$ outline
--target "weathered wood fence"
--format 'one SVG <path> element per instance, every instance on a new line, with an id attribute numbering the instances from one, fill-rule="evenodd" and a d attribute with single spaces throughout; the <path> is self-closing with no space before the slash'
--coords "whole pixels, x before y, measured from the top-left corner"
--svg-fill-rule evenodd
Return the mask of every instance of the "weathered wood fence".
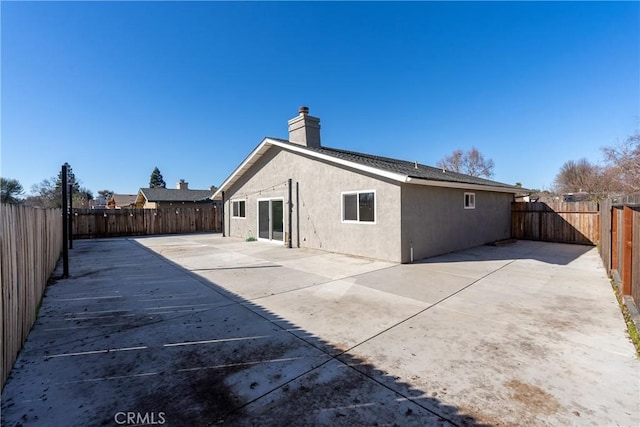
<path id="1" fill-rule="evenodd" d="M 595 245 L 600 241 L 600 224 L 598 203 L 592 202 L 554 202 L 550 203 L 534 202 L 513 202 L 512 207 L 512 237 L 517 239 L 536 240 L 564 243 Z"/>
<path id="2" fill-rule="evenodd" d="M 72 232 L 73 238 L 88 238 L 166 234 L 171 234 L 197 232 L 222 232 L 222 210 L 212 206 L 204 206 L 200 207 L 178 207 L 151 209 L 109 209 L 105 210 L 73 209 Z"/>
<path id="3" fill-rule="evenodd" d="M 0 289 L 1 293 L 0 312 L 1 327 L 0 332 L 0 380 L 3 387 L 13 365 L 36 318 L 38 308 L 48 279 L 54 270 L 62 248 L 62 213 L 60 209 L 41 209 L 10 205 L 0 204 Z"/>
<path id="4" fill-rule="evenodd" d="M 600 244 L 600 253 L 604 264 L 610 275 L 614 277 L 623 295 L 631 296 L 636 306 L 640 308 L 640 193 L 615 200 L 606 200 L 600 204 L 600 212 L 602 236 Z"/>

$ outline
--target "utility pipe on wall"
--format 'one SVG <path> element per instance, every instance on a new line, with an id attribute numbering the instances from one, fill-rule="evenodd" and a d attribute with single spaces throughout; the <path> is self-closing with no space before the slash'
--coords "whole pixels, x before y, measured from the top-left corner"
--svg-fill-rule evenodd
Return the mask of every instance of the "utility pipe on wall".
<path id="1" fill-rule="evenodd" d="M 225 230 L 225 192 L 223 191 L 221 192 L 222 198 L 222 237 L 226 237 Z"/>
<path id="2" fill-rule="evenodd" d="M 413 245 L 413 241 L 411 241 L 410 244 L 410 262 L 413 263 L 414 261 L 414 254 Z"/>
<path id="3" fill-rule="evenodd" d="M 293 210 L 292 195 L 292 180 L 290 177 L 288 180 L 288 248 L 292 248 L 292 214 Z"/>
<path id="4" fill-rule="evenodd" d="M 299 182 L 296 182 L 296 210 L 297 240 L 297 247 L 300 248 L 300 212 L 299 205 L 300 207 L 299 200 Z"/>

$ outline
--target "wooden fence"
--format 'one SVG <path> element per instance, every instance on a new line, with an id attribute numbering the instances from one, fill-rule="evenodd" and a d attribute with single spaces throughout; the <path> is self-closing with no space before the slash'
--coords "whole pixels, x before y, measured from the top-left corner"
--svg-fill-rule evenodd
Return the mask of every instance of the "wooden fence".
<path id="1" fill-rule="evenodd" d="M 565 243 L 596 245 L 600 239 L 600 224 L 598 203 L 592 202 L 554 202 L 550 203 L 534 202 L 513 202 L 512 207 L 512 237 L 517 239 L 536 240 Z"/>
<path id="2" fill-rule="evenodd" d="M 209 206 L 201 207 L 180 207 L 149 209 L 123 209 L 119 210 L 113 209 L 104 210 L 74 209 L 71 229 L 74 238 L 87 238 L 148 235 L 163 234 L 171 234 L 197 232 L 222 232 L 222 213 L 220 208 Z"/>
<path id="3" fill-rule="evenodd" d="M 631 296 L 636 306 L 640 308 L 640 193 L 615 200 L 606 200 L 600 204 L 600 210 L 602 237 L 600 245 L 600 253 L 604 264 L 607 270 L 615 279 L 623 295 Z"/>
<path id="4" fill-rule="evenodd" d="M 3 387 L 13 365 L 36 318 L 38 308 L 47 282 L 56 265 L 62 249 L 62 213 L 60 209 L 39 209 L 20 206 L 0 204 L 0 289 L 1 293 L 0 312 L 0 380 Z"/>

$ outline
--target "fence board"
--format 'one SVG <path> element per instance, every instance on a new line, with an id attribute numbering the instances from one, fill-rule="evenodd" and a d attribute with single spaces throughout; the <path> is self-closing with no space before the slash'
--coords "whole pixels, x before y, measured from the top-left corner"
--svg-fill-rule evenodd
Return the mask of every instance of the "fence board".
<path id="1" fill-rule="evenodd" d="M 533 202 L 513 202 L 512 207 L 512 237 L 519 239 L 536 240 L 556 242 L 595 245 L 599 241 L 600 233 L 600 217 L 597 203 L 591 202 L 557 202 L 549 203 Z"/>
<path id="2" fill-rule="evenodd" d="M 74 215 L 72 227 L 73 238 L 87 238 L 171 234 L 199 232 L 220 232 L 222 228 L 222 221 L 220 209 L 210 206 L 202 207 L 178 207 L 151 209 L 138 209 L 106 210 L 101 211 L 86 209 L 74 209 Z"/>
<path id="3" fill-rule="evenodd" d="M 605 267 L 610 276 L 614 277 L 623 295 L 630 295 L 636 306 L 640 306 L 640 194 L 634 194 L 604 201 L 600 206 L 600 214 L 602 221 L 602 236 L 600 244 L 600 253 Z M 625 211 L 627 211 L 626 226 L 625 228 Z"/>
<path id="4" fill-rule="evenodd" d="M 0 305 L 0 381 L 3 386 L 29 332 L 35 320 L 39 304 L 49 277 L 55 267 L 62 248 L 62 218 L 60 209 L 45 210 L 20 206 L 0 204 L 0 294 L 2 298 Z"/>
<path id="5" fill-rule="evenodd" d="M 633 211 L 632 252 L 632 259 L 631 266 L 632 270 L 631 275 L 631 295 L 637 307 L 640 307 L 640 209 Z"/>

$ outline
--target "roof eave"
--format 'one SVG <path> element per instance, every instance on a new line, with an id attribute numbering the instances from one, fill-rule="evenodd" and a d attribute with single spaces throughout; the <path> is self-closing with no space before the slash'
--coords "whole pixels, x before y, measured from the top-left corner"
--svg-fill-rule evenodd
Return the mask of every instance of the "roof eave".
<path id="1" fill-rule="evenodd" d="M 523 190 L 505 187 L 482 184 L 472 184 L 423 179 L 411 177 L 405 174 L 387 171 L 377 168 L 342 159 L 307 149 L 306 147 L 283 143 L 283 142 L 266 137 L 261 142 L 245 159 L 223 183 L 211 197 L 212 200 L 222 200 L 222 193 L 235 183 L 250 167 L 254 165 L 265 152 L 272 146 L 277 146 L 287 150 L 326 161 L 335 164 L 337 164 L 402 183 L 433 186 L 439 187 L 489 191 L 508 193 L 515 194 Z"/>
<path id="2" fill-rule="evenodd" d="M 423 179 L 421 178 L 407 177 L 405 182 L 412 184 L 430 186 L 449 188 L 468 189 L 468 190 L 487 191 L 517 194 L 523 190 L 519 188 L 513 188 L 480 184 L 475 184 L 456 182 L 443 181 Z"/>
<path id="3" fill-rule="evenodd" d="M 222 200 L 222 193 L 228 189 L 232 185 L 264 154 L 269 147 L 264 147 L 271 142 L 268 138 L 264 138 L 261 142 L 232 173 L 220 186 L 210 198 L 212 200 Z"/>
<path id="4" fill-rule="evenodd" d="M 339 164 L 351 168 L 400 182 L 406 182 L 406 175 L 386 171 L 376 168 L 341 159 L 307 149 L 303 146 L 297 146 L 292 144 L 288 144 L 266 137 L 241 164 L 221 185 L 211 198 L 213 200 L 222 200 L 222 191 L 225 191 L 232 185 L 272 146 L 277 146 L 287 150 L 326 161 L 335 164 Z"/>

